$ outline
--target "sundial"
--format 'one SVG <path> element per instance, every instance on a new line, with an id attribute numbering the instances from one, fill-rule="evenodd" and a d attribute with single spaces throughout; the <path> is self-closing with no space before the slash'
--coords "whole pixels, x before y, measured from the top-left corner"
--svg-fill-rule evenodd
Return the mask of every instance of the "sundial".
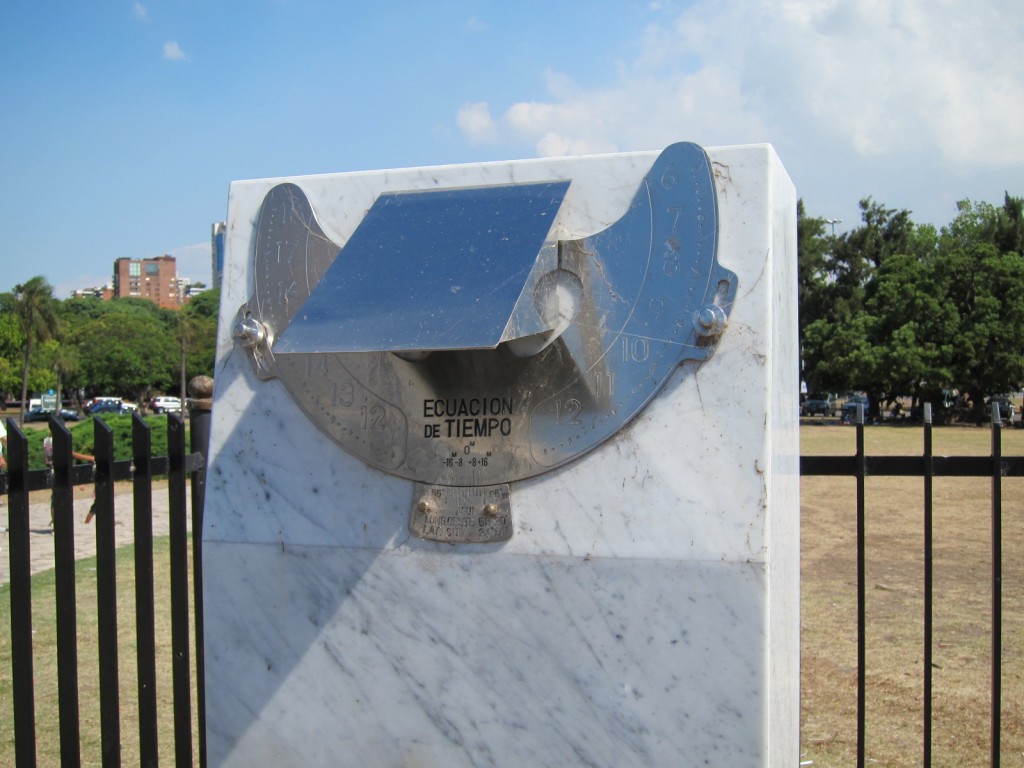
<path id="1" fill-rule="evenodd" d="M 346 242 L 332 242 L 301 186 L 288 182 L 268 191 L 256 221 L 250 298 L 239 310 L 233 334 L 260 379 L 279 379 L 308 418 L 337 444 L 371 466 L 417 483 L 409 529 L 422 538 L 451 542 L 499 542 L 513 535 L 511 483 L 554 470 L 608 441 L 652 400 L 681 362 L 707 360 L 724 330 L 737 290 L 737 276 L 717 263 L 718 219 L 713 171 L 704 149 L 689 142 L 667 147 L 650 167 L 621 218 L 584 238 L 560 239 L 557 220 L 573 180 L 387 192 L 378 195 Z"/>

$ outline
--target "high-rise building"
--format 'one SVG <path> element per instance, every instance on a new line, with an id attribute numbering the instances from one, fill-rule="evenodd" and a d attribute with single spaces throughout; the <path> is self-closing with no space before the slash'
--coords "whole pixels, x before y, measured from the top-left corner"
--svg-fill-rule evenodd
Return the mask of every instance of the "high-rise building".
<path id="1" fill-rule="evenodd" d="M 114 296 L 118 298 L 133 297 L 146 299 L 152 301 L 162 308 L 178 309 L 182 303 L 179 285 L 177 278 L 175 258 L 169 254 L 151 259 L 141 259 L 119 258 L 114 262 Z"/>
<path id="2" fill-rule="evenodd" d="M 212 266 L 212 278 L 213 288 L 217 289 L 221 288 L 224 260 L 225 234 L 226 223 L 222 222 L 215 222 L 212 226 L 211 244 Z"/>

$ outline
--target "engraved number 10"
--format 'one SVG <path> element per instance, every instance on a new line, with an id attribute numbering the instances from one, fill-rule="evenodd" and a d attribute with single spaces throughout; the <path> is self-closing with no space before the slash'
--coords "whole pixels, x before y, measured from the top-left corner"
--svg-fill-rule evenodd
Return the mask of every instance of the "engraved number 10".
<path id="1" fill-rule="evenodd" d="M 622 336 L 622 348 L 623 362 L 643 362 L 649 357 L 649 343 L 648 339 L 641 337 L 628 337 Z"/>

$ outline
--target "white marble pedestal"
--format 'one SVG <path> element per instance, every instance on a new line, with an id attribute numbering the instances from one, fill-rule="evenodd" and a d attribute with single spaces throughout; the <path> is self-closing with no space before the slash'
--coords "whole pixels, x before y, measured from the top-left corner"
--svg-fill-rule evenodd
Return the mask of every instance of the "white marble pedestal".
<path id="1" fill-rule="evenodd" d="M 799 578 L 795 194 L 791 183 L 768 145 L 709 149 L 717 180 L 720 223 L 719 262 L 738 276 L 738 291 L 729 324 L 710 362 L 683 365 L 649 406 L 610 442 L 566 466 L 511 486 L 516 532 L 507 544 L 445 544 L 419 540 L 408 533 L 414 483 L 368 468 L 315 429 L 277 380 L 258 382 L 230 334 L 236 310 L 249 299 L 252 231 L 261 200 L 277 179 L 235 183 L 231 188 L 204 542 L 208 748 L 213 766 L 729 766 L 796 765 L 798 760 Z M 296 178 L 337 242 L 349 235 L 370 200 L 382 190 L 572 178 L 586 204 L 574 206 L 564 225 L 578 236 L 591 234 L 619 217 L 657 153 L 617 155 Z"/>

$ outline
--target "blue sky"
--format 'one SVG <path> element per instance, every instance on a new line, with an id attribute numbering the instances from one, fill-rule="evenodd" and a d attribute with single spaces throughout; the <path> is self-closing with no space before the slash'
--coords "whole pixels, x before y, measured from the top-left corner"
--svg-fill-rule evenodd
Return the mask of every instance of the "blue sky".
<path id="1" fill-rule="evenodd" d="M 710 145 L 773 143 L 812 215 L 842 219 L 839 230 L 858 224 L 858 200 L 869 195 L 891 208 L 910 208 L 915 221 L 943 226 L 954 217 L 958 198 L 1002 203 L 1004 191 L 1024 196 L 1024 16 L 1015 2 L 940 0 L 728 0 L 584 2 L 490 1 L 341 3 L 324 0 L 223 0 L 36 2 L 9 0 L 0 11 L 0 226 L 4 234 L 2 291 L 42 273 L 63 299 L 72 289 L 109 282 L 114 259 L 176 255 L 181 275 L 209 282 L 209 225 L 225 217 L 229 181 L 237 179 L 658 148 L 682 139 Z"/>

